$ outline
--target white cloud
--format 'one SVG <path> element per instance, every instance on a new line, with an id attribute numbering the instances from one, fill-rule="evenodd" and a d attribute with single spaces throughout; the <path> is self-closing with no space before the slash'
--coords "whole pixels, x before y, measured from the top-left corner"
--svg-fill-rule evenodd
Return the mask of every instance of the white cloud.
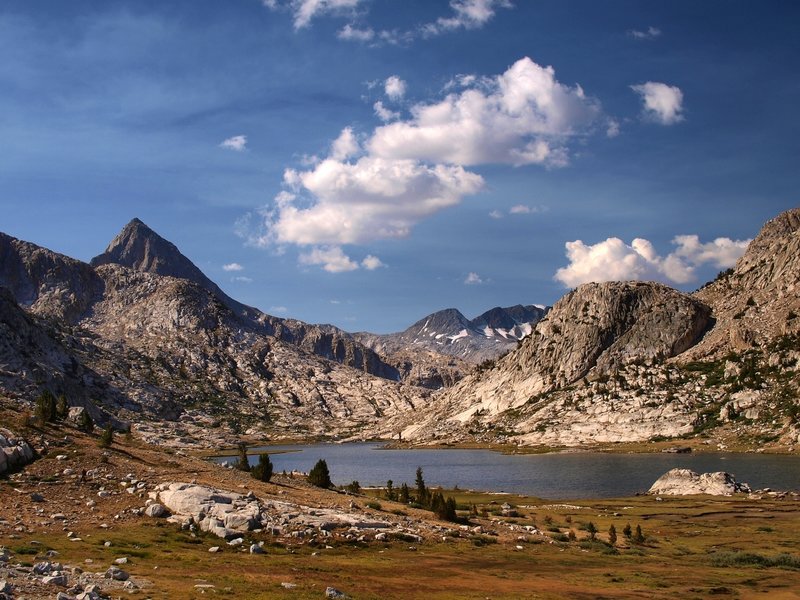
<path id="1" fill-rule="evenodd" d="M 629 245 L 618 238 L 612 237 L 593 245 L 587 245 L 580 240 L 565 243 L 569 265 L 558 270 L 554 278 L 568 287 L 574 287 L 587 282 L 634 280 L 655 280 L 677 284 L 686 284 L 696 279 L 696 268 L 704 264 L 711 264 L 719 268 L 731 267 L 745 251 L 750 240 L 732 240 L 728 238 L 718 238 L 711 242 L 701 243 L 697 235 L 679 235 L 672 240 L 677 248 L 665 257 L 660 256 L 649 240 L 637 238 Z"/>
<path id="2" fill-rule="evenodd" d="M 501 211 L 494 209 L 496 210 L 492 210 L 489 214 L 490 217 L 494 219 L 499 219 L 503 218 L 503 214 Z"/>
<path id="3" fill-rule="evenodd" d="M 227 272 L 240 271 L 244 270 L 244 267 L 238 263 L 232 263 L 223 265 L 223 270 Z"/>
<path id="4" fill-rule="evenodd" d="M 286 0 L 282 2 L 279 0 L 262 0 L 262 4 L 266 7 L 272 10 L 276 10 L 285 8 L 292 12 L 294 19 L 294 25 L 295 29 L 300 29 L 309 25 L 312 19 L 322 15 L 326 15 L 343 13 L 347 14 L 353 12 L 363 0 Z"/>
<path id="5" fill-rule="evenodd" d="M 243 276 L 232 277 L 231 281 L 235 282 L 246 283 L 248 284 L 253 282 L 253 279 L 249 277 Z"/>
<path id="6" fill-rule="evenodd" d="M 321 265 L 325 271 L 336 273 L 351 271 L 358 269 L 359 265 L 347 256 L 339 246 L 328 246 L 326 247 L 314 247 L 308 252 L 304 253 L 299 256 L 299 262 L 303 265 Z"/>
<path id="7" fill-rule="evenodd" d="M 636 39 L 643 40 L 651 40 L 660 37 L 662 33 L 661 30 L 653 26 L 649 26 L 646 30 L 631 30 L 628 32 L 630 36 Z"/>
<path id="8" fill-rule="evenodd" d="M 330 299 L 330 304 L 335 305 L 340 305 L 341 303 L 341 301 L 340 300 L 332 299 L 331 301 Z"/>
<path id="9" fill-rule="evenodd" d="M 311 194 L 311 203 L 297 195 L 287 194 L 276 200 L 276 207 L 267 223 L 269 234 L 262 243 L 313 245 L 363 244 L 374 240 L 406 237 L 419 221 L 444 209 L 458 204 L 463 196 L 477 193 L 483 186 L 483 178 L 458 166 L 437 165 L 429 166 L 410 160 L 392 160 L 365 156 L 352 163 L 327 158 L 312 170 L 300 172 L 288 169 L 283 180 L 293 191 Z"/>
<path id="10" fill-rule="evenodd" d="M 674 124 L 683 120 L 683 92 L 677 87 L 658 82 L 647 82 L 643 84 L 630 86 L 632 90 L 639 94 L 643 99 L 645 117 L 661 124 L 666 125 Z"/>
<path id="11" fill-rule="evenodd" d="M 607 126 L 606 133 L 607 137 L 612 138 L 617 137 L 620 132 L 620 125 L 618 121 L 610 117 L 607 122 Z"/>
<path id="12" fill-rule="evenodd" d="M 288 312 L 288 308 L 284 306 L 271 306 L 269 309 L 269 313 L 274 314 L 281 314 L 286 313 Z"/>
<path id="13" fill-rule="evenodd" d="M 368 255 L 362 260 L 361 264 L 364 268 L 371 271 L 383 267 L 388 266 L 377 257 L 372 255 Z"/>
<path id="14" fill-rule="evenodd" d="M 386 78 L 384 85 L 384 90 L 387 97 L 392 100 L 395 101 L 401 100 L 404 96 L 406 91 L 406 83 L 402 79 L 395 75 Z"/>
<path id="15" fill-rule="evenodd" d="M 486 23 L 494 17 L 496 8 L 511 8 L 512 4 L 507 0 L 451 0 L 449 4 L 454 13 L 448 17 L 440 17 L 434 22 L 426 24 L 421 27 L 423 35 L 431 36 L 458 29 L 475 29 L 483 27 Z"/>
<path id="16" fill-rule="evenodd" d="M 370 134 L 362 137 L 346 127 L 332 144 L 328 157 L 298 169 L 290 168 L 284 171 L 284 190 L 275 197 L 273 206 L 260 212 L 261 228 L 254 231 L 250 222 L 241 221 L 236 230 L 251 243 L 263 247 L 283 248 L 287 245 L 317 248 L 300 256 L 302 265 L 320 265 L 332 272 L 358 269 L 358 263 L 348 258 L 340 247 L 344 245 L 360 245 L 379 240 L 405 238 L 420 221 L 461 202 L 465 196 L 476 194 L 484 188 L 484 179 L 464 166 L 497 163 L 561 166 L 567 163 L 567 142 L 574 136 L 588 134 L 601 109 L 595 101 L 585 96 L 580 86 L 568 87 L 556 81 L 553 69 L 542 67 L 525 57 L 496 77 L 469 80 L 474 87 L 447 95 L 442 101 L 412 106 L 410 118 L 378 127 Z M 384 106 L 376 104 L 379 117 Z M 374 261 L 361 264 L 366 269 Z"/>
<path id="17" fill-rule="evenodd" d="M 363 28 L 357 28 L 350 24 L 346 24 L 342 29 L 337 32 L 337 37 L 341 40 L 363 42 L 370 42 L 375 36 L 375 32 L 371 27 Z"/>
<path id="18" fill-rule="evenodd" d="M 376 101 L 373 107 L 376 115 L 384 122 L 392 121 L 397 119 L 400 117 L 400 113 L 391 110 L 385 107 L 381 101 Z"/>
<path id="19" fill-rule="evenodd" d="M 486 84 L 449 95 L 439 102 L 415 105 L 411 110 L 413 118 L 377 128 L 366 146 L 373 155 L 386 158 L 420 160 L 467 165 L 493 163 L 522 164 L 544 164 L 550 166 L 564 166 L 569 160 L 564 144 L 568 137 L 585 132 L 600 113 L 599 103 L 585 96 L 580 86 L 568 87 L 556 81 L 553 67 L 542 67 L 527 57 L 519 60 L 504 73 L 490 80 L 490 89 L 485 89 Z"/>
<path id="20" fill-rule="evenodd" d="M 340 161 L 345 160 L 356 155 L 360 152 L 360 146 L 353 132 L 352 128 L 348 127 L 343 129 L 339 137 L 332 143 L 330 156 L 332 159 Z"/>
<path id="21" fill-rule="evenodd" d="M 484 283 L 484 281 L 478 274 L 474 272 L 470 272 L 464 281 L 464 285 L 479 285 Z"/>
<path id="22" fill-rule="evenodd" d="M 247 139 L 247 135 L 236 135 L 224 140 L 218 145 L 222 148 L 234 151 L 241 152 L 246 149 Z"/>

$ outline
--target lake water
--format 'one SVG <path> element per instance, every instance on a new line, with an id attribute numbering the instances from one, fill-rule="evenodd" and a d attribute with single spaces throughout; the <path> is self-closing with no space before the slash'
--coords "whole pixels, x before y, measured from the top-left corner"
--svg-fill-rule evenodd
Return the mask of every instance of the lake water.
<path id="1" fill-rule="evenodd" d="M 306 472 L 321 458 L 326 460 L 335 485 L 345 485 L 356 479 L 363 486 L 384 486 L 390 478 L 397 488 L 404 482 L 413 487 L 417 466 L 423 467 L 425 481 L 430 486 L 518 493 L 553 499 L 620 497 L 646 491 L 656 479 L 671 468 L 684 467 L 698 472 L 725 471 L 735 474 L 737 481 L 749 483 L 753 489 L 768 487 L 781 490 L 797 490 L 800 486 L 800 456 L 723 453 L 674 454 L 640 454 L 572 453 L 529 455 L 507 455 L 487 450 L 457 449 L 435 450 L 383 450 L 378 443 L 350 443 L 344 444 L 287 445 L 251 449 L 251 463 L 255 464 L 257 452 L 268 452 L 276 472 L 296 470 Z M 232 458 L 216 458 L 220 462 L 229 462 Z"/>

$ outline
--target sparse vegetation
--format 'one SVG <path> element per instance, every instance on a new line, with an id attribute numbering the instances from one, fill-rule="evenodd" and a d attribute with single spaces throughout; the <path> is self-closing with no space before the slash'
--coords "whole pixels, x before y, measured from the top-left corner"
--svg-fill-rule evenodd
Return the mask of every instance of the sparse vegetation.
<path id="1" fill-rule="evenodd" d="M 109 423 L 103 430 L 98 441 L 98 445 L 102 448 L 109 448 L 112 446 L 114 438 L 114 433 L 113 426 Z"/>

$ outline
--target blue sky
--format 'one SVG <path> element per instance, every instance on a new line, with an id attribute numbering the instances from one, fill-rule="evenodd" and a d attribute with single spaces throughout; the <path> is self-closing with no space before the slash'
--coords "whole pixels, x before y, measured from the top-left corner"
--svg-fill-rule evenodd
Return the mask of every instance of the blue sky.
<path id="1" fill-rule="evenodd" d="M 273 314 L 335 324 L 349 330 L 397 331 L 434 310 L 454 306 L 470 317 L 496 305 L 554 302 L 571 287 L 585 281 L 624 278 L 657 279 L 690 291 L 733 262 L 766 219 L 798 203 L 800 144 L 800 42 L 796 34 L 800 5 L 795 2 L 527 0 L 180 0 L 172 1 L 4 0 L 0 6 L 0 230 L 86 261 L 100 252 L 125 223 L 137 216 L 175 244 L 233 297 Z"/>

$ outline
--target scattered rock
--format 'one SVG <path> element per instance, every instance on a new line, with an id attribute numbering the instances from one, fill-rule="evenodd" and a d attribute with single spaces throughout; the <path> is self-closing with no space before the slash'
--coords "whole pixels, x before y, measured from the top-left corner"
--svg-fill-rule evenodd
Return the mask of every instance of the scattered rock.
<path id="1" fill-rule="evenodd" d="M 161 504 L 157 503 L 153 503 L 145 508 L 145 515 L 150 517 L 157 518 L 161 518 L 170 516 L 169 511 Z"/>
<path id="2" fill-rule="evenodd" d="M 119 581 L 125 581 L 129 579 L 129 574 L 125 571 L 116 566 L 112 566 L 107 570 L 105 574 L 105 578 L 114 580 Z"/>
<path id="3" fill-rule="evenodd" d="M 347 595 L 333 587 L 327 587 L 325 591 L 325 597 L 330 599 L 339 600 L 347 599 L 348 597 Z"/>

